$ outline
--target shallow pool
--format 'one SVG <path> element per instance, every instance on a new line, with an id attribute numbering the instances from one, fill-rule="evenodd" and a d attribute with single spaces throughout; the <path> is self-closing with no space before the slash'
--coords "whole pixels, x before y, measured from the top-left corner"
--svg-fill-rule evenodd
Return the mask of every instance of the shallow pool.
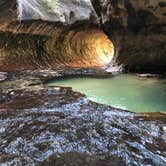
<path id="1" fill-rule="evenodd" d="M 106 104 L 119 108 L 125 109 L 136 112 L 151 112 L 166 111 L 166 79 L 147 78 L 129 74 L 123 74 L 121 75 L 115 76 L 111 78 L 106 78 L 102 79 L 82 77 L 80 78 L 68 78 L 55 80 L 48 83 L 49 86 L 63 86 L 72 87 L 73 89 L 74 90 L 85 93 L 89 99 L 93 100 L 93 101 L 101 103 Z"/>

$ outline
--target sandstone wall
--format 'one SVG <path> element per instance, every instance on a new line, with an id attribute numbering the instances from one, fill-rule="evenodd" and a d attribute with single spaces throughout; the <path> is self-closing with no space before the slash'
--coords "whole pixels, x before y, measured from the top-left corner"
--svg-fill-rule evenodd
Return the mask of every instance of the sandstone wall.
<path id="1" fill-rule="evenodd" d="M 92 25 L 87 26 L 79 25 L 75 26 L 71 26 L 57 25 L 57 23 L 52 23 L 40 21 L 29 21 L 20 23 L 19 25 L 19 21 L 9 25 L 0 33 L 0 70 L 7 71 L 22 70 L 24 69 L 49 68 L 55 69 L 60 66 L 79 67 L 85 68 L 86 67 L 101 67 L 106 65 L 110 63 L 114 54 L 114 50 L 113 45 L 106 34 L 101 30 Z"/>
<path id="2" fill-rule="evenodd" d="M 0 31 L 16 33 L 24 33 L 21 27 L 24 26 L 24 22 L 20 23 L 18 22 L 13 24 L 14 20 L 23 19 L 21 20 L 40 19 L 47 21 L 59 22 L 63 25 L 68 26 L 74 25 L 79 26 L 91 25 L 100 26 L 113 42 L 115 49 L 115 53 L 114 60 L 111 66 L 121 65 L 124 69 L 134 71 L 165 71 L 166 69 L 166 21 L 166 0 L 95 0 L 73 0 L 69 1 L 65 0 L 58 0 L 56 4 L 51 5 L 43 1 L 33 0 L 16 0 L 7 1 L 3 0 L 0 3 L 1 14 L 0 15 Z M 30 34 L 35 31 L 38 32 L 38 28 L 44 26 L 36 26 L 36 29 L 32 31 L 26 31 Z M 49 25 L 48 28 L 42 29 L 43 35 L 48 33 Z M 54 29 L 49 30 L 53 31 Z"/>
<path id="3" fill-rule="evenodd" d="M 153 70 L 166 70 L 166 17 L 166 0 L 105 0 L 92 0 L 92 3 L 95 9 L 104 30 L 107 34 L 114 42 L 116 48 L 117 54 L 117 63 L 123 65 L 126 69 L 139 71 L 140 70 L 152 71 Z"/>

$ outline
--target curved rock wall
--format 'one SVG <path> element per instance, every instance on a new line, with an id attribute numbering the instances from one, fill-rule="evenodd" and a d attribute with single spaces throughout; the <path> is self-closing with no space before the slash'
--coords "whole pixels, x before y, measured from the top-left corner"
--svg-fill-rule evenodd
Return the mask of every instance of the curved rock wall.
<path id="1" fill-rule="evenodd" d="M 24 26 L 24 22 L 18 26 L 18 23 L 9 30 L 10 24 L 6 22 L 14 20 L 10 18 L 12 13 L 14 19 L 39 19 L 60 22 L 64 25 L 70 26 L 72 24 L 80 26 L 88 24 L 99 24 L 107 35 L 112 40 L 115 47 L 115 51 L 114 61 L 112 61 L 111 67 L 113 66 L 122 65 L 126 70 L 137 71 L 166 71 L 166 43 L 165 45 L 166 37 L 166 15 L 165 10 L 166 4 L 165 0 L 92 0 L 74 0 L 70 1 L 62 0 L 52 1 L 49 2 L 45 0 L 41 1 L 37 0 L 16 0 L 7 1 L 3 0 L 0 3 L 2 10 L 0 22 L 1 22 L 0 31 L 7 31 L 14 32 L 19 31 L 20 27 Z M 41 23 L 37 28 L 42 27 L 43 35 L 47 35 L 50 25 L 55 23 L 50 23 L 48 27 L 43 27 Z M 32 33 L 27 27 L 26 31 L 30 34 Z M 5 15 L 5 23 L 2 18 L 4 14 Z M 55 33 L 59 33 L 59 30 L 55 29 Z M 70 52 L 69 54 L 64 54 L 67 56 L 71 56 Z M 19 12 L 15 10 L 19 8 Z M 81 21 L 81 25 L 77 23 Z"/>
<path id="2" fill-rule="evenodd" d="M 31 21 L 20 24 L 15 22 L 14 24 L 9 26 L 5 28 L 4 32 L 0 33 L 0 70 L 12 71 L 15 70 L 27 69 L 48 67 L 55 68 L 59 66 L 84 67 L 100 67 L 109 64 L 112 59 L 114 52 L 113 44 L 112 43 L 105 34 L 104 32 L 97 28 L 84 26 L 68 27 L 51 23 L 41 21 L 31 22 Z"/>
<path id="3" fill-rule="evenodd" d="M 148 0 L 150 1 L 144 0 L 92 0 L 92 3 L 97 13 L 103 28 L 107 35 L 111 37 L 114 41 L 115 46 L 118 53 L 117 60 L 116 59 L 117 64 L 121 65 L 122 64 L 126 69 L 134 71 L 166 71 L 166 55 L 165 57 L 166 49 L 166 14 L 166 0 Z"/>

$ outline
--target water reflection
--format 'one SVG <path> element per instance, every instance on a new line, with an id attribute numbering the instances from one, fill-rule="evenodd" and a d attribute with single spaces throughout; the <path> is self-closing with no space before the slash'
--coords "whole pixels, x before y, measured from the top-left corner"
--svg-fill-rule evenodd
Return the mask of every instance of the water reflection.
<path id="1" fill-rule="evenodd" d="M 128 74 L 124 74 L 111 78 L 102 79 L 90 78 L 78 78 L 62 79 L 53 81 L 48 84 L 50 86 L 54 85 L 61 86 L 69 86 L 73 88 L 74 90 L 82 92 L 86 94 L 88 98 L 94 101 L 110 105 L 116 107 L 129 110 L 136 112 L 151 112 L 166 111 L 166 80 L 162 79 L 152 78 L 146 78 Z"/>

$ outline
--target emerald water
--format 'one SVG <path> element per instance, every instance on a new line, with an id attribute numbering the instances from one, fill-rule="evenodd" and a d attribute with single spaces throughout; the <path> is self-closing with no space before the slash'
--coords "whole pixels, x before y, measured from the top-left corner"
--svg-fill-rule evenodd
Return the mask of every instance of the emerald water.
<path id="1" fill-rule="evenodd" d="M 73 90 L 85 93 L 89 99 L 93 101 L 113 106 L 119 108 L 126 109 L 135 112 L 153 112 L 166 111 L 166 80 L 164 79 L 149 78 L 141 77 L 134 75 L 127 74 L 123 74 L 121 75 L 115 76 L 111 78 L 106 78 L 102 79 L 81 77 L 82 78 L 68 78 L 55 80 L 48 83 L 48 86 L 64 86 L 71 87 L 74 89 Z"/>

